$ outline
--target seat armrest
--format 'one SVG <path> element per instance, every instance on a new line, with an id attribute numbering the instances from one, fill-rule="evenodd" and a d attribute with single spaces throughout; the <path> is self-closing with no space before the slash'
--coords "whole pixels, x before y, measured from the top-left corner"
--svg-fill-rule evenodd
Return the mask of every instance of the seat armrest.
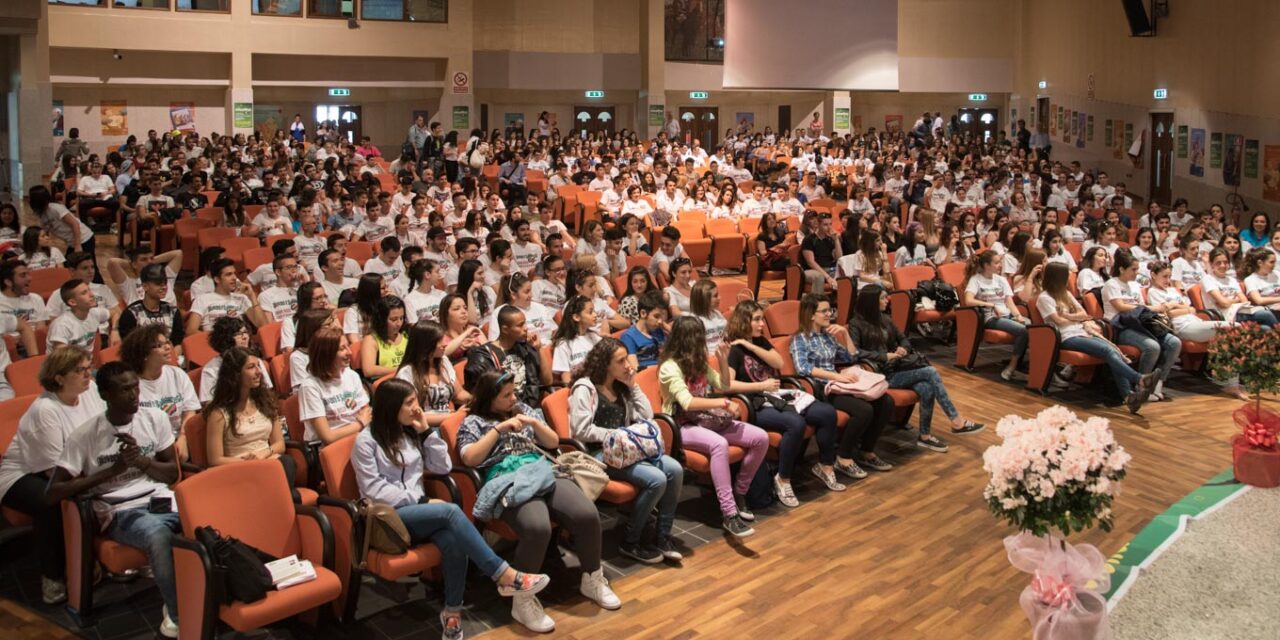
<path id="1" fill-rule="evenodd" d="M 174 559 L 175 583 L 178 595 L 178 616 L 181 638 L 213 638 L 218 618 L 217 610 L 220 596 L 215 580 L 211 559 L 201 543 L 181 535 L 174 535 L 171 540 Z"/>
<path id="2" fill-rule="evenodd" d="M 424 474 L 424 490 L 426 490 L 426 482 L 436 482 L 443 486 L 448 493 L 450 501 L 457 505 L 459 508 L 463 508 L 463 502 L 459 488 L 456 482 L 450 474 Z"/>
<path id="3" fill-rule="evenodd" d="M 590 451 L 586 443 L 574 438 L 559 438 L 559 446 L 561 451 L 572 450 L 590 454 Z"/>
<path id="4" fill-rule="evenodd" d="M 659 421 L 664 422 L 668 425 L 671 433 L 670 452 L 669 454 L 683 466 L 685 463 L 685 456 L 683 448 L 682 437 L 680 426 L 673 416 L 665 413 L 655 413 L 653 417 L 655 422 Z"/>
<path id="5" fill-rule="evenodd" d="M 313 562 L 320 561 L 325 568 L 334 570 L 333 530 L 327 517 L 315 507 L 310 506 L 296 505 L 295 510 L 297 516 L 303 556 Z"/>

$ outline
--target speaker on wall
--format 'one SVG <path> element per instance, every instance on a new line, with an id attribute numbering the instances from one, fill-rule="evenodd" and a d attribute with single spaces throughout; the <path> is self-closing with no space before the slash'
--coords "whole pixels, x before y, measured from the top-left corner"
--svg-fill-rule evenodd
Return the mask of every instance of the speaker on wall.
<path id="1" fill-rule="evenodd" d="M 1154 27 L 1152 22 L 1148 16 L 1144 0 L 1122 0 L 1123 7 L 1130 27 L 1131 36 L 1147 36 L 1154 35 Z"/>

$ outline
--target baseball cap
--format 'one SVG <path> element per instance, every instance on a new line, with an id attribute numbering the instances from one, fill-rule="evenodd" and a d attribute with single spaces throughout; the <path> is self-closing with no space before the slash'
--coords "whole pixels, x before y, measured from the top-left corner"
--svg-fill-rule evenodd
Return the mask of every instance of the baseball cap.
<path id="1" fill-rule="evenodd" d="M 169 282 L 164 265 L 156 264 L 150 264 L 143 268 L 140 274 L 140 281 L 144 283 L 151 283 L 156 284 Z"/>

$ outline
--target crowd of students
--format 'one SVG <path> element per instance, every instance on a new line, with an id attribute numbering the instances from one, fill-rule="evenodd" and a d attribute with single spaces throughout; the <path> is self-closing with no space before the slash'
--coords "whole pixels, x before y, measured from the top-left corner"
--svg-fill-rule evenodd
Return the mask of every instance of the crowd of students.
<path id="1" fill-rule="evenodd" d="M 1123 185 L 1019 146 L 943 135 L 729 133 L 713 152 L 665 136 L 515 134 L 472 132 L 466 142 L 419 121 L 395 162 L 372 161 L 346 142 L 187 135 L 128 142 L 103 158 L 66 144 L 53 188 L 34 187 L 27 201 L 42 226 L 20 227 L 16 208 L 0 206 L 0 239 L 13 243 L 0 266 L 0 329 L 15 337 L 18 355 L 48 353 L 39 373 L 42 388 L 0 464 L 2 505 L 34 517 L 46 604 L 64 600 L 60 498 L 92 491 L 106 536 L 147 550 L 165 605 L 161 634 L 176 638 L 176 597 L 169 546 L 179 520 L 137 502 L 107 499 L 141 483 L 162 497 L 190 449 L 182 426 L 199 413 L 205 421 L 209 465 L 275 458 L 292 487 L 296 473 L 286 437 L 322 446 L 356 437 L 351 459 L 361 495 L 395 507 L 415 544 L 431 540 L 444 551 L 444 637 L 461 638 L 462 581 L 469 558 L 513 600 L 512 618 L 535 632 L 555 628 L 536 597 L 549 578 L 540 572 L 554 525 L 570 531 L 583 571 L 580 592 L 606 610 L 622 606 L 601 569 L 601 525 L 596 505 L 567 478 L 499 513 L 519 538 L 511 561 L 496 557 L 456 506 L 427 500 L 421 479 L 459 463 L 479 471 L 484 483 L 507 481 L 561 441 L 540 409 L 547 393 L 567 386 L 570 433 L 599 457 L 608 433 L 664 413 L 675 417 L 679 449 L 706 455 L 724 530 L 737 538 L 754 534 L 747 492 L 766 459 L 770 431 L 781 435 L 772 491 L 782 505 L 795 508 L 797 464 L 830 491 L 894 466 L 875 451 L 895 408 L 889 394 L 860 396 L 855 366 L 883 374 L 888 388 L 913 390 L 919 399 L 917 445 L 932 452 L 949 450 L 932 426 L 935 403 L 960 437 L 984 429 L 957 409 L 941 377 L 885 312 L 894 269 L 964 263 L 963 305 L 979 308 L 986 326 L 1015 336 L 1002 379 L 1022 378 L 1032 312 L 1058 329 L 1064 347 L 1102 358 L 1129 410 L 1171 397 L 1164 386 L 1185 340 L 1204 341 L 1232 321 L 1275 325 L 1280 302 L 1280 230 L 1258 213 L 1239 234 L 1218 205 L 1194 215 L 1180 199 L 1168 213 L 1152 202 L 1138 220 Z M 673 222 L 683 219 L 759 219 L 746 247 L 769 270 L 787 269 L 796 246 L 806 285 L 786 355 L 770 341 L 762 301 L 722 301 L 716 282 L 697 271 Z M 618 550 L 641 563 L 677 562 L 683 557 L 671 529 L 685 473 L 677 452 L 606 472 L 638 489 Z M 244 274 L 220 246 L 203 249 L 187 296 L 174 296 L 183 253 L 154 251 L 143 236 L 212 206 L 224 224 L 271 247 L 272 261 Z M 121 210 L 140 236 L 119 256 L 95 260 L 94 232 L 80 219 L 97 207 Z M 1107 323 L 1143 308 L 1169 318 L 1173 331 L 1157 339 L 1139 323 L 1111 332 L 1086 311 L 1085 296 L 1095 296 Z M 557 192 L 570 184 L 601 192 L 599 219 L 558 218 Z M 182 367 L 184 338 L 204 332 L 215 355 L 195 382 Z M 74 274 L 48 301 L 30 292 L 31 270 L 63 264 Z M 849 325 L 835 323 L 832 291 L 841 277 L 856 283 Z M 286 376 L 273 376 L 257 342 L 262 330 L 278 341 Z M 662 406 L 651 404 L 635 377 L 655 367 Z M 439 429 L 450 415 L 466 410 L 451 452 Z M 283 424 L 280 398 L 297 395 L 301 424 Z M 781 388 L 782 373 L 791 364 L 813 393 Z M 120 344 L 119 360 L 90 371 L 99 348 Z M 362 263 L 347 254 L 350 241 L 369 242 L 374 254 Z M 1187 295 L 1198 285 L 1213 319 L 1200 318 Z M 725 394 L 741 394 L 751 405 L 752 425 Z M 529 189 L 532 171 L 547 174 L 546 190 Z M 844 200 L 837 220 L 816 205 Z M 818 457 L 804 467 L 811 430 Z M 485 165 L 499 166 L 497 182 L 483 178 Z M 728 447 L 745 452 L 734 473 Z M 1118 346 L 1138 348 L 1134 362 Z"/>

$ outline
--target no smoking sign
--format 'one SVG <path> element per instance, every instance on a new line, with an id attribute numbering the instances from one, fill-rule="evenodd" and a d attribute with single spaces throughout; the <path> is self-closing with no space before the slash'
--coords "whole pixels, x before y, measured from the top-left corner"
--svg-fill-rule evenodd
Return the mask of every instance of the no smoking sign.
<path id="1" fill-rule="evenodd" d="M 455 94 L 464 94 L 469 93 L 470 86 L 469 83 L 469 75 L 465 72 L 458 71 L 452 76 L 452 89 Z"/>

